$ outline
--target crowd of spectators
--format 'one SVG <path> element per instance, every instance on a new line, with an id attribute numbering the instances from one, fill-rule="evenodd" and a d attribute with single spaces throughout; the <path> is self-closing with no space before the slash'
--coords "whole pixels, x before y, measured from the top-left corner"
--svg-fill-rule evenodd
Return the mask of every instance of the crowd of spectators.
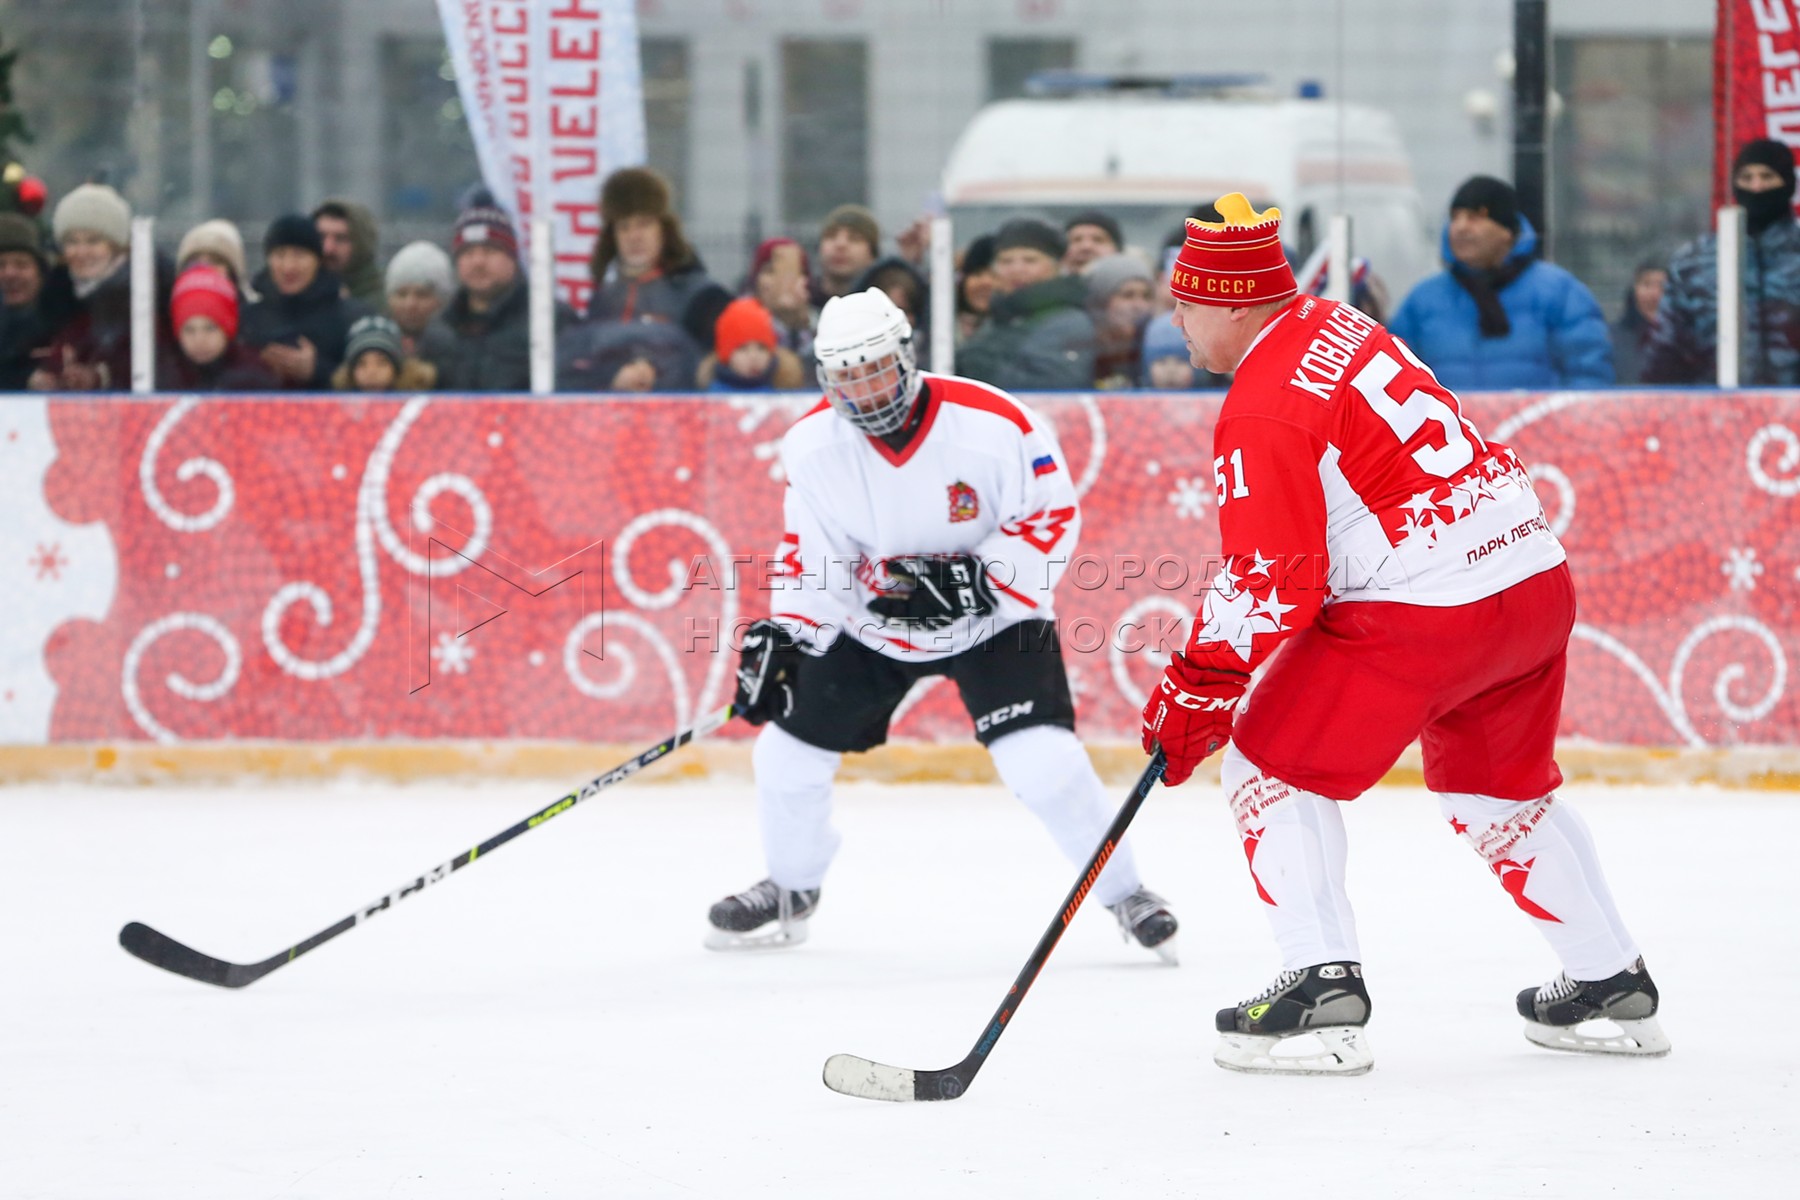
<path id="1" fill-rule="evenodd" d="M 212 219 L 187 230 L 172 261 L 159 254 L 155 267 L 156 386 L 161 390 L 246 392 L 281 390 L 520 392 L 530 389 L 530 304 L 514 224 L 479 188 L 448 230 L 447 247 L 415 240 L 381 263 L 378 225 L 368 208 L 343 197 L 273 220 L 262 233 L 255 273 L 240 229 Z M 734 287 L 712 276 L 684 231 L 668 182 L 651 169 L 623 168 L 603 181 L 588 310 L 555 309 L 557 390 L 591 392 L 796 390 L 816 386 L 811 349 L 816 314 L 829 297 L 877 287 L 911 319 L 919 361 L 929 363 L 933 297 L 925 272 L 926 222 L 914 222 L 884 247 L 883 231 L 870 210 L 850 203 L 831 211 L 810 247 L 788 236 L 763 240 Z M 1613 326 L 1582 282 L 1541 256 L 1538 236 L 1507 182 L 1476 175 L 1454 192 L 1442 238 L 1443 271 L 1418 283 L 1390 314 L 1370 264 L 1359 264 L 1353 302 L 1386 321 L 1452 389 L 1583 388 L 1625 383 L 1710 382 L 1717 337 L 1716 243 L 1713 234 L 1638 268 Z M 1112 215 L 1090 210 L 1061 223 L 1023 215 L 968 240 L 958 257 L 953 306 L 957 372 L 1014 391 L 1217 388 L 1227 381 L 1192 367 L 1180 333 L 1168 322 L 1167 268 L 1184 235 L 1178 228 L 1153 252 L 1129 244 Z M 112 187 L 84 183 L 55 204 L 48 234 L 27 216 L 0 213 L 0 390 L 121 391 L 130 385 L 130 206 Z M 1748 212 L 1744 383 L 1790 385 L 1800 378 L 1800 226 L 1794 222 L 1795 160 L 1785 144 L 1760 141 L 1743 146 L 1733 167 L 1736 199 Z"/>

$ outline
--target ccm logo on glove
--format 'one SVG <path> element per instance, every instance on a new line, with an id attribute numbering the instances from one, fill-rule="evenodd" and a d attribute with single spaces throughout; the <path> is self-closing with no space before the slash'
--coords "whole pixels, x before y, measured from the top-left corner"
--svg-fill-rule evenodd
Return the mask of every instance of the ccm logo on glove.
<path id="1" fill-rule="evenodd" d="M 1199 667 L 1177 652 L 1146 703 L 1142 716 L 1142 747 L 1148 755 L 1160 744 L 1167 762 L 1165 785 L 1174 786 L 1186 781 L 1202 760 L 1227 742 L 1249 680 L 1249 674 Z"/>

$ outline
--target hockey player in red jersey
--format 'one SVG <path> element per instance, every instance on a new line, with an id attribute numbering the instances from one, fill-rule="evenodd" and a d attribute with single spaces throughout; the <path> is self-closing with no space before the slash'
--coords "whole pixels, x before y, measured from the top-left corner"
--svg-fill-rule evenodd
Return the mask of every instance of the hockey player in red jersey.
<path id="1" fill-rule="evenodd" d="M 1615 909 L 1584 822 L 1554 791 L 1562 779 L 1553 758 L 1575 598 L 1563 551 L 1513 450 L 1485 440 L 1427 366 L 1379 324 L 1349 306 L 1298 294 L 1279 241 L 1279 209 L 1258 213 L 1240 193 L 1218 200 L 1222 223 L 1191 221 L 1170 284 L 1195 366 L 1235 375 L 1215 429 L 1213 453 L 1225 565 L 1207 591 L 1185 649 L 1174 656 L 1143 709 L 1143 747 L 1166 752 L 1168 785 L 1183 783 L 1205 757 L 1228 744 L 1220 771 L 1257 892 L 1283 955 L 1283 970 L 1267 990 L 1217 1015 L 1219 1065 L 1252 1072 L 1361 1073 L 1373 1065 L 1364 1030 L 1371 1010 L 1352 911 L 1345 890 L 1346 837 L 1338 806 L 1376 783 L 1414 739 L 1422 740 L 1425 780 L 1451 829 L 1471 845 L 1562 960 L 1558 979 L 1517 996 L 1528 1039 L 1551 1048 L 1625 1054 L 1665 1054 L 1656 989 Z M 1250 676 L 1282 645 L 1250 692 Z"/>
<path id="2" fill-rule="evenodd" d="M 1085 863 L 1112 819 L 1112 806 L 1074 730 L 1074 710 L 1053 618 L 1053 590 L 1073 556 L 1081 519 L 1074 485 L 1049 425 L 1006 393 L 972 380 L 922 373 L 916 366 L 908 321 L 884 293 L 874 289 L 830 300 L 820 314 L 814 349 L 827 399 L 788 430 L 780 451 L 786 475 L 785 526 L 769 619 L 754 623 L 744 637 L 736 701 L 739 713 L 763 727 L 752 753 L 769 878 L 712 906 L 708 945 L 720 950 L 801 942 L 839 839 L 830 824 L 831 785 L 842 754 L 882 744 L 893 713 L 917 680 L 944 675 L 955 683 L 975 730 L 1007 786 L 1040 819 L 1070 862 Z M 1128 937 L 1173 962 L 1176 921 L 1161 898 L 1140 885 L 1129 846 L 1121 846 L 1092 888 Z"/>

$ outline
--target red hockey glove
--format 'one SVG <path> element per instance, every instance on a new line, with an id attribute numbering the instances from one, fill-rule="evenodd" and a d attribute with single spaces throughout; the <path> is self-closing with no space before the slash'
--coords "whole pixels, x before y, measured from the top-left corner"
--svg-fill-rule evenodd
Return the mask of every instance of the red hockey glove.
<path id="1" fill-rule="evenodd" d="M 1245 673 L 1198 667 L 1177 652 L 1143 708 L 1142 747 L 1148 755 L 1160 744 L 1166 757 L 1165 785 L 1174 787 L 1186 781 L 1204 758 L 1221 748 L 1230 737 L 1233 722 L 1250 677 Z"/>

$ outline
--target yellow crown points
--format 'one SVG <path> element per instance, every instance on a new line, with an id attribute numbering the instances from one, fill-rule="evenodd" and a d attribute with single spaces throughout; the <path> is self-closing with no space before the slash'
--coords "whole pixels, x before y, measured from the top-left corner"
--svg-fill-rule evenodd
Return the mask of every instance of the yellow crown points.
<path id="1" fill-rule="evenodd" d="M 1223 218 L 1221 222 L 1210 222 L 1192 218 L 1188 218 L 1188 224 L 1201 228 L 1218 232 L 1233 228 L 1250 228 L 1277 224 L 1281 217 L 1280 208 L 1272 206 L 1259 213 L 1243 193 L 1233 192 L 1220 197 L 1214 206 Z"/>

